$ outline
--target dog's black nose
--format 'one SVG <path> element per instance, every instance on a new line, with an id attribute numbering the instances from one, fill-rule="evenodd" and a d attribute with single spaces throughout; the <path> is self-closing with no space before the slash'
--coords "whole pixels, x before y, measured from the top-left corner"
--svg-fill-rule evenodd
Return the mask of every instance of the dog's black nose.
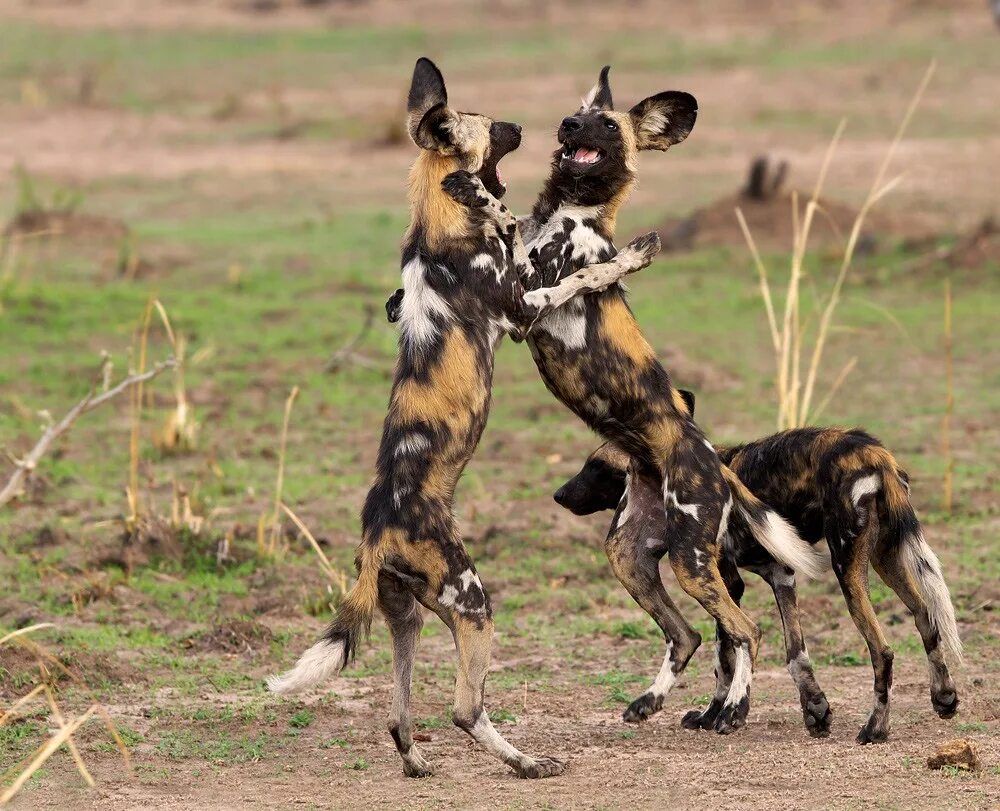
<path id="1" fill-rule="evenodd" d="M 583 121 L 579 118 L 575 116 L 564 118 L 561 124 L 563 129 L 569 132 L 577 131 L 583 127 Z"/>
<path id="2" fill-rule="evenodd" d="M 566 490 L 566 486 L 564 485 L 555 492 L 553 496 L 555 502 L 561 506 L 565 506 L 564 504 L 567 495 Z"/>
<path id="3" fill-rule="evenodd" d="M 517 124 L 512 124 L 513 129 L 516 134 L 520 135 L 522 131 L 522 129 L 521 125 Z"/>

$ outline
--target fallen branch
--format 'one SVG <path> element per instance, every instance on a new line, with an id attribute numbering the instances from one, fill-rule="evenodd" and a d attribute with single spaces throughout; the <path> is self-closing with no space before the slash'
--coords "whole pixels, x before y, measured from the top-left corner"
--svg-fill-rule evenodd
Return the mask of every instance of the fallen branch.
<path id="1" fill-rule="evenodd" d="M 163 372 L 176 366 L 176 360 L 172 357 L 158 363 L 142 373 L 129 375 L 117 384 L 100 392 L 96 386 L 58 422 L 50 424 L 36 444 L 24 457 L 15 461 L 16 468 L 10 479 L 0 492 L 0 508 L 23 492 L 25 482 L 55 440 L 65 433 L 80 416 L 97 408 L 133 386 L 143 383 L 156 377 Z M 102 366 L 102 375 L 107 367 L 107 360 Z"/>

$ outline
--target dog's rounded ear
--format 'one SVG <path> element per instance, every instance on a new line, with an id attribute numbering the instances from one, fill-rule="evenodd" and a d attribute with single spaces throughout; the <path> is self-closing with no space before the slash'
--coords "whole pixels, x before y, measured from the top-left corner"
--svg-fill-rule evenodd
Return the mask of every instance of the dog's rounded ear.
<path id="1" fill-rule="evenodd" d="M 581 111 L 596 110 L 613 110 L 613 103 L 612 94 L 608 78 L 610 66 L 604 66 L 601 71 L 597 83 L 582 101 Z"/>
<path id="2" fill-rule="evenodd" d="M 408 96 L 408 133 L 416 145 L 424 149 L 433 150 L 442 150 L 451 147 L 450 128 L 454 115 L 447 105 L 447 93 L 442 74 L 433 62 L 422 56 L 416 63 Z"/>
<path id="3" fill-rule="evenodd" d="M 688 93 L 679 91 L 666 91 L 647 98 L 635 105 L 629 112 L 636 132 L 639 149 L 652 149 L 664 151 L 685 139 L 694 127 L 698 111 L 696 99 Z"/>

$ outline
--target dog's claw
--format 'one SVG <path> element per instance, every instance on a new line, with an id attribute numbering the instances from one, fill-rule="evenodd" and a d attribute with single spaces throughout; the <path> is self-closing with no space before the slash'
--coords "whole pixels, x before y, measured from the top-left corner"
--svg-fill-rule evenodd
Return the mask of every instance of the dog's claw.
<path id="1" fill-rule="evenodd" d="M 458 170 L 447 175 L 442 182 L 442 187 L 447 194 L 458 203 L 471 208 L 481 208 L 486 206 L 489 201 L 488 193 L 479 178 L 464 170 Z"/>
<path id="2" fill-rule="evenodd" d="M 565 771 L 565 764 L 557 759 L 545 757 L 532 759 L 513 767 L 516 774 L 519 778 L 526 779 L 538 779 L 560 775 Z"/>

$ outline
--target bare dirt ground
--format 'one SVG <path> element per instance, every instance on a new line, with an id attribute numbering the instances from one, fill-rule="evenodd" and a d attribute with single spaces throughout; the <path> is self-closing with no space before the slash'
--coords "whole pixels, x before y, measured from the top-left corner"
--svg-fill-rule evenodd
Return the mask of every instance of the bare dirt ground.
<path id="1" fill-rule="evenodd" d="M 28 223 L 89 223 L 86 234 L 51 235 L 0 256 L 0 449 L 22 454 L 37 437 L 40 410 L 69 408 L 91 380 L 99 351 L 114 349 L 119 371 L 147 296 L 159 295 L 191 343 L 190 401 L 202 430 L 193 453 L 159 453 L 150 440 L 174 402 L 169 383 L 152 388 L 142 435 L 142 490 L 166 514 L 176 483 L 186 483 L 209 528 L 123 554 L 121 536 L 130 416 L 125 402 L 79 424 L 43 464 L 27 497 L 0 515 L 0 631 L 50 620 L 59 628 L 38 638 L 87 680 L 88 691 L 58 682 L 65 708 L 77 712 L 99 697 L 126 738 L 135 769 L 130 775 L 96 723 L 77 735 L 98 786 L 86 790 L 65 750 L 56 754 L 10 806 L 21 809 L 397 808 L 1000 809 L 1000 585 L 996 539 L 1000 526 L 996 234 L 961 242 L 998 209 L 997 33 L 984 2 L 601 3 L 184 0 L 0 0 L 0 197 L 14 230 L 32 193 L 53 204 L 79 190 L 80 208 Z M 773 429 L 773 369 L 755 281 L 731 214 L 750 159 L 761 153 L 790 161 L 788 188 L 810 189 L 840 117 L 849 121 L 827 185 L 836 232 L 849 225 L 928 62 L 937 72 L 893 167 L 906 178 L 870 223 L 884 240 L 849 278 L 823 382 L 854 355 L 861 362 L 828 411 L 831 420 L 875 429 L 912 470 L 915 500 L 953 591 L 968 659 L 954 671 L 962 704 L 957 719 L 941 720 L 931 711 L 920 642 L 898 600 L 876 582 L 873 599 L 896 654 L 891 741 L 876 747 L 853 743 L 871 704 L 871 667 L 832 578 L 803 587 L 804 631 L 835 718 L 830 739 L 808 738 L 780 650 L 780 627 L 769 595 L 751 582 L 746 607 L 766 632 L 748 726 L 730 737 L 682 730 L 678 719 L 712 693 L 712 628 L 697 605 L 677 599 L 705 642 L 659 716 L 639 728 L 623 724 L 620 712 L 658 670 L 663 641 L 610 574 L 601 547 L 608 515 L 579 520 L 555 508 L 550 495 L 597 443 L 544 390 L 521 348 L 503 348 L 490 427 L 460 489 L 457 512 L 498 613 L 488 697 L 500 730 L 525 751 L 567 759 L 564 777 L 519 782 L 450 724 L 453 646 L 436 621 L 428 618 L 414 680 L 414 710 L 435 777 L 407 781 L 384 727 L 391 682 L 386 630 L 378 624 L 354 666 L 325 690 L 293 702 L 268 696 L 261 683 L 309 645 L 329 615 L 330 587 L 300 536 L 283 556 L 263 558 L 254 544 L 258 517 L 271 509 L 281 408 L 292 384 L 303 385 L 289 437 L 286 495 L 339 569 L 349 571 L 392 363 L 396 333 L 378 321 L 359 344 L 360 361 L 331 376 L 318 369 L 398 283 L 396 247 L 405 219 L 403 179 L 414 153 L 398 128 L 412 58 L 425 53 L 440 59 L 455 102 L 525 123 L 525 145 L 503 162 L 513 207 L 525 211 L 548 165 L 553 129 L 608 61 L 619 108 L 666 86 L 694 91 L 702 107 L 695 136 L 667 157 L 646 154 L 622 230 L 637 231 L 708 211 L 703 239 L 633 288 L 637 315 L 679 383 L 698 390 L 700 421 L 720 440 L 760 435 Z M 955 512 L 940 510 L 942 381 L 941 282 L 948 276 L 956 293 Z M 52 721 L 43 711 L 0 729 L 0 776 L 41 742 Z M 979 746 L 984 770 L 973 775 L 924 767 L 936 744 L 959 736 Z M 39 679 L 31 655 L 0 648 L 0 710 Z M 790 229 L 784 197 L 753 223 L 774 265 L 786 264 Z M 810 256 L 810 285 L 823 286 L 831 255 Z M 224 538 L 232 557 L 215 562 Z"/>

